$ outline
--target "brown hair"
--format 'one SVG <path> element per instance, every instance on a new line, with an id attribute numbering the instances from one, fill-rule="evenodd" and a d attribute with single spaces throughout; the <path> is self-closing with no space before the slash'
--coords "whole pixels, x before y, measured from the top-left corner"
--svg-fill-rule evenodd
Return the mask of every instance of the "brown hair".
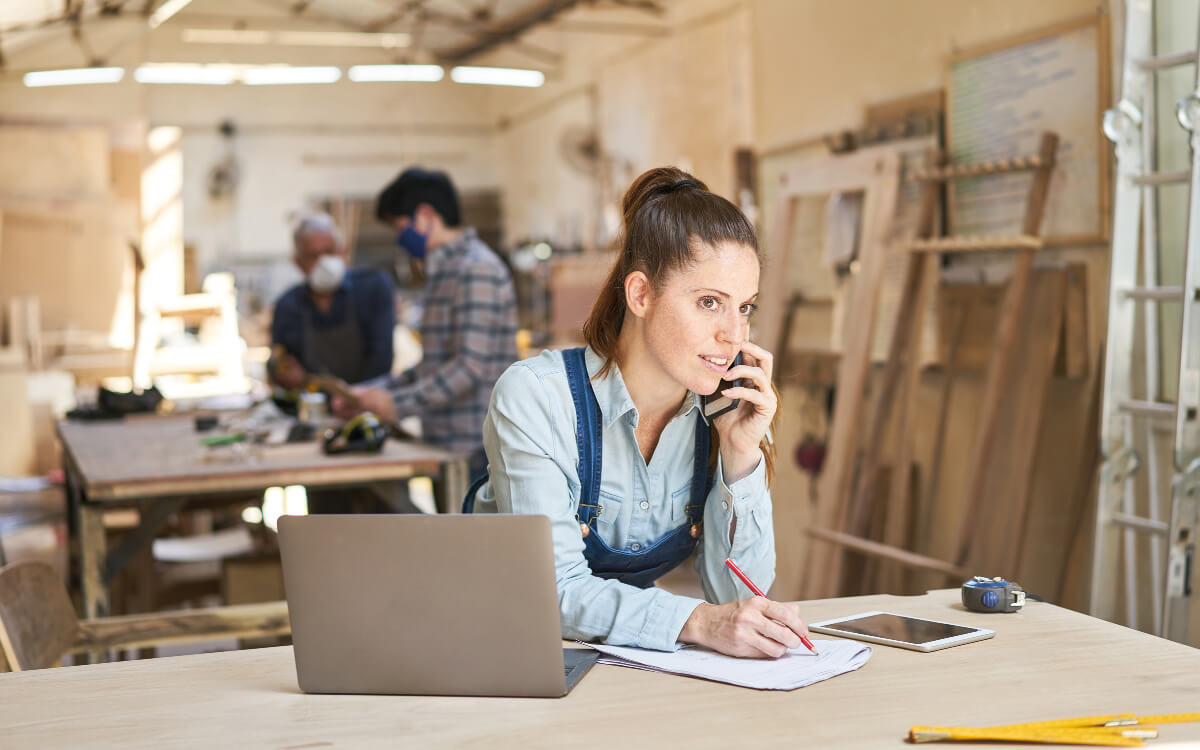
<path id="1" fill-rule="evenodd" d="M 614 358 L 626 311 L 624 281 L 634 271 L 645 272 L 655 292 L 661 289 L 670 273 L 687 267 L 694 262 L 697 249 L 729 242 L 752 248 L 762 262 L 754 228 L 741 210 L 725 198 L 710 192 L 705 184 L 686 172 L 674 167 L 660 167 L 646 171 L 631 184 L 622 201 L 623 222 L 619 255 L 602 288 L 582 329 L 584 341 L 605 360 L 596 378 L 607 376 Z M 763 439 L 761 446 L 766 463 L 768 482 L 773 478 L 775 451 L 773 442 Z M 714 463 L 719 447 L 719 435 L 714 428 L 710 464 Z M 771 432 L 776 428 L 772 419 Z"/>

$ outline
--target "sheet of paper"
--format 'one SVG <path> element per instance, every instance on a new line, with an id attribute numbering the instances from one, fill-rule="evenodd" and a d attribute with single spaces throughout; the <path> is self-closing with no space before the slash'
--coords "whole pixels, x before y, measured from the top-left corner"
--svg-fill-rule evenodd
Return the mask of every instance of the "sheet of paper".
<path id="1" fill-rule="evenodd" d="M 600 663 L 687 675 L 756 689 L 789 690 L 807 686 L 857 669 L 867 662 L 872 652 L 871 646 L 848 640 L 815 640 L 814 644 L 820 653 L 816 656 L 804 648 L 789 650 L 786 655 L 777 659 L 756 659 L 731 657 L 699 647 L 686 647 L 674 652 L 666 652 L 601 644 L 584 644 L 601 652 Z"/>

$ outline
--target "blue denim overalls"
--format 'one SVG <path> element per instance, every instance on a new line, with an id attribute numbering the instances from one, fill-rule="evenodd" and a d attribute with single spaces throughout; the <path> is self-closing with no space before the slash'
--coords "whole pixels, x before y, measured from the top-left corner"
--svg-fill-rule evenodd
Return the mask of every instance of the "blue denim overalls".
<path id="1" fill-rule="evenodd" d="M 594 522 L 603 510 L 599 502 L 602 460 L 602 417 L 587 374 L 583 348 L 564 350 L 563 355 L 568 381 L 576 411 L 576 433 L 579 456 L 578 470 L 581 493 L 576 519 L 589 530 L 584 537 L 584 554 L 594 575 L 643 588 L 651 586 L 655 580 L 690 557 L 700 535 L 704 507 L 712 482 L 708 469 L 710 442 L 709 426 L 697 412 L 696 420 L 694 462 L 689 503 L 684 507 L 687 519 L 684 524 L 636 552 L 611 549 L 596 532 Z M 488 477 L 484 476 L 473 484 L 464 500 L 463 513 L 472 513 L 476 492 Z"/>

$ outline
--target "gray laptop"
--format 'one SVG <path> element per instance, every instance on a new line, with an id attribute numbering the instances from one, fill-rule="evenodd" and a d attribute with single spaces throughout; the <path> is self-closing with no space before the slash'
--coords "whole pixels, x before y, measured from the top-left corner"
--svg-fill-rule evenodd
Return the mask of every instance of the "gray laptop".
<path id="1" fill-rule="evenodd" d="M 549 518 L 531 515 L 285 515 L 279 522 L 279 538 L 299 687 L 307 693 L 330 693 L 556 697 L 565 695 L 600 656 L 592 649 L 563 649 Z"/>

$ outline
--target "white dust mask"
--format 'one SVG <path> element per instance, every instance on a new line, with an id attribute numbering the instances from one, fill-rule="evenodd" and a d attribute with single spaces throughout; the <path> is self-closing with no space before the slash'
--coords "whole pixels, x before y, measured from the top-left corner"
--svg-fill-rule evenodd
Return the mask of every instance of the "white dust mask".
<path id="1" fill-rule="evenodd" d="M 323 255 L 309 273 L 307 277 L 308 284 L 313 291 L 323 294 L 331 293 L 339 288 L 344 278 L 346 269 L 344 260 L 338 255 Z"/>

